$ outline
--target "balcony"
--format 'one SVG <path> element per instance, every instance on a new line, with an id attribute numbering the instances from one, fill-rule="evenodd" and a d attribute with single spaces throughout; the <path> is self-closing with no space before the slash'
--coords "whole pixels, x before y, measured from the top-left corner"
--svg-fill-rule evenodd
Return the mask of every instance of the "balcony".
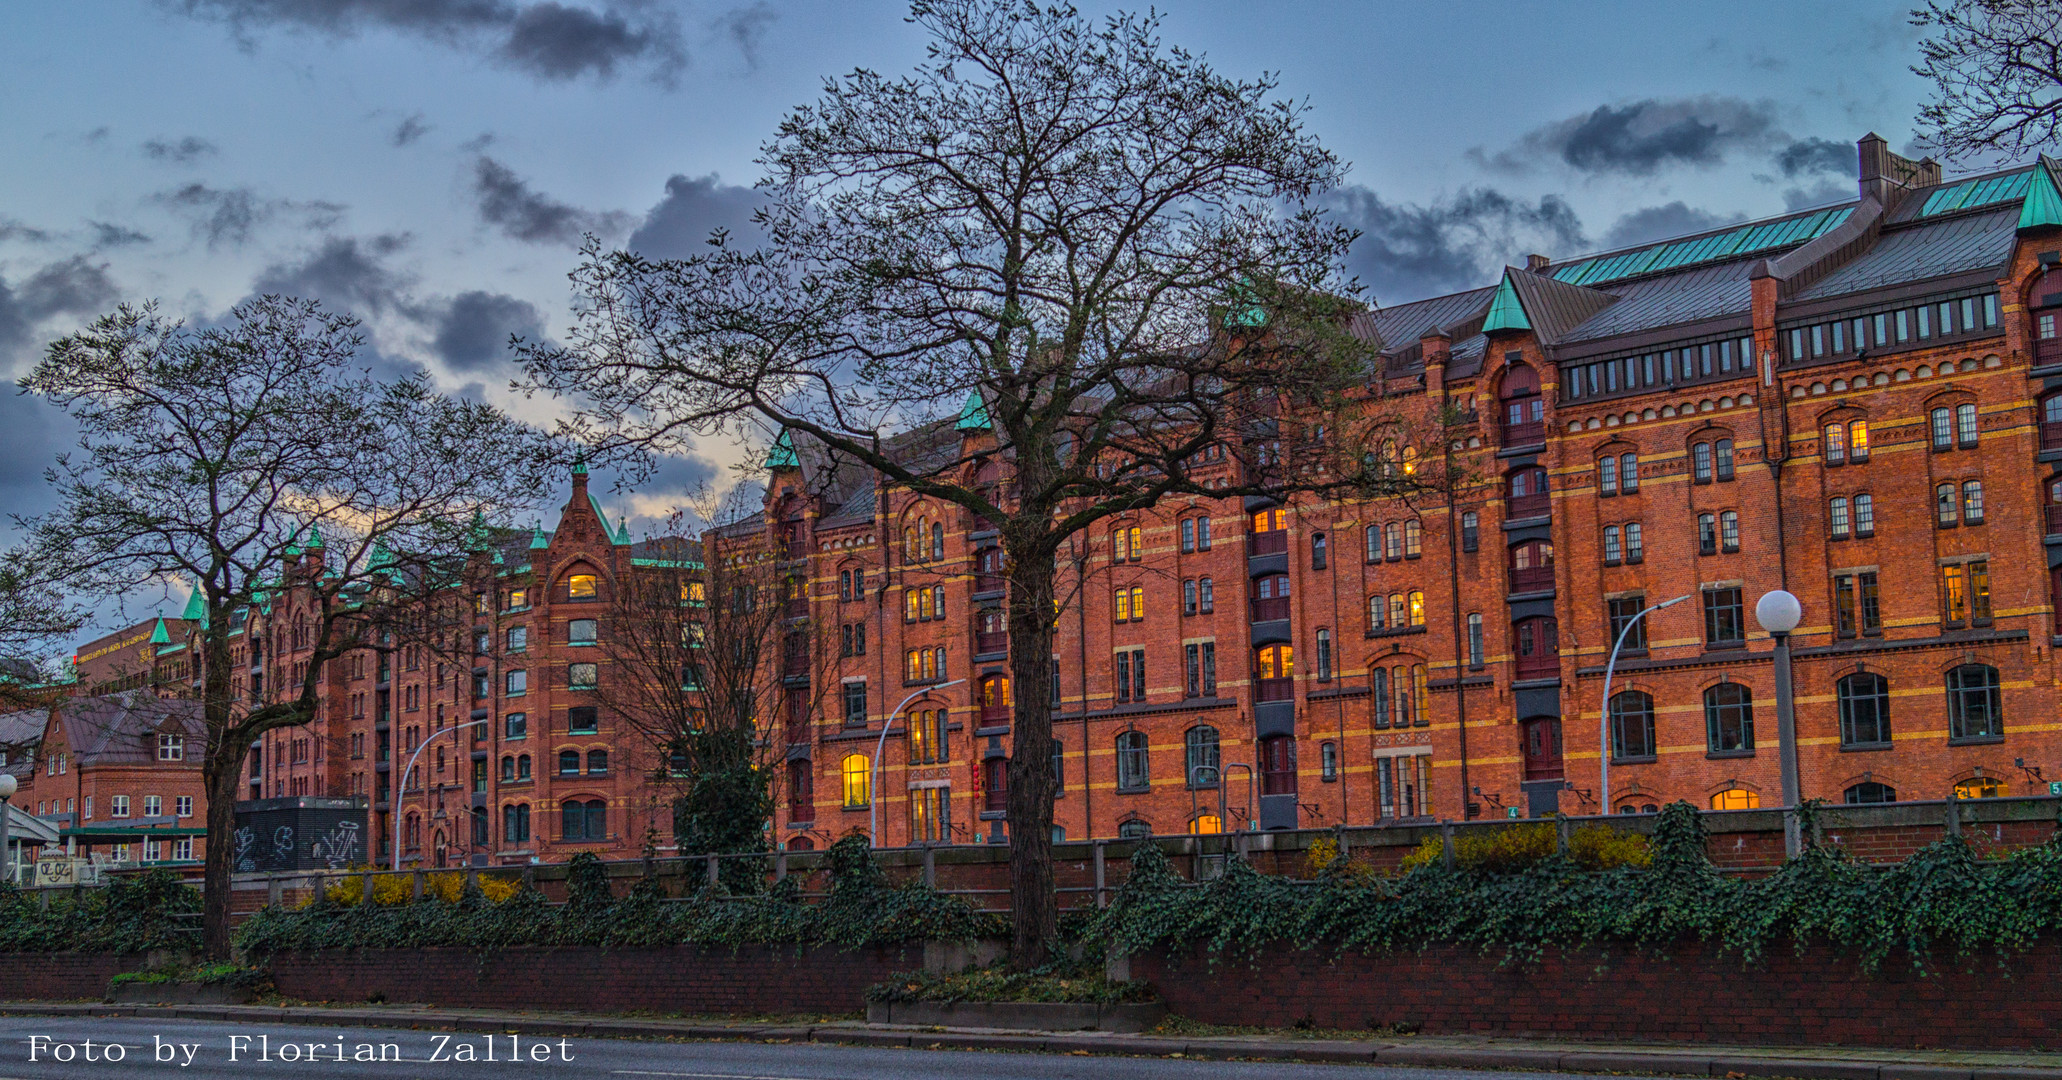
<path id="1" fill-rule="evenodd" d="M 989 655 L 1007 652 L 1008 646 L 1008 631 L 977 631 L 975 635 L 975 651 L 977 655 Z"/>
<path id="2" fill-rule="evenodd" d="M 979 717 L 979 725 L 984 728 L 1008 725 L 1012 717 L 1012 709 L 1008 706 L 993 706 L 983 705 Z"/>
<path id="3" fill-rule="evenodd" d="M 1003 592 L 1005 587 L 1002 575 L 990 573 L 977 573 L 974 579 L 974 593 L 978 595 Z"/>
<path id="4" fill-rule="evenodd" d="M 1288 532 L 1285 528 L 1271 531 L 1248 534 L 1247 544 L 1249 557 L 1285 553 L 1288 548 Z"/>
<path id="5" fill-rule="evenodd" d="M 1545 492 L 1537 492 L 1519 496 L 1508 497 L 1506 504 L 1506 520 L 1517 520 L 1548 516 L 1551 512 L 1551 496 Z"/>
<path id="6" fill-rule="evenodd" d="M 1513 423 L 1506 422 L 1503 426 L 1503 446 L 1507 448 L 1512 447 L 1537 445 L 1545 443 L 1545 426 L 1543 421 L 1536 420 Z"/>
<path id="7" fill-rule="evenodd" d="M 782 674 L 787 677 L 804 676 L 809 675 L 809 655 L 805 652 L 789 652 L 784 655 L 783 659 Z"/>
<path id="8" fill-rule="evenodd" d="M 1259 678 L 1254 680 L 1256 703 L 1294 701 L 1294 679 L 1285 678 Z"/>
<path id="9" fill-rule="evenodd" d="M 1511 568 L 1510 573 L 1510 590 L 1514 593 L 1525 593 L 1549 590 L 1555 587 L 1554 569 L 1551 565 L 1520 568 Z"/>
<path id="10" fill-rule="evenodd" d="M 1521 655 L 1515 661 L 1514 677 L 1518 680 L 1529 680 L 1558 678 L 1560 673 L 1560 660 L 1557 652 L 1546 652 L 1542 654 L 1529 656 Z"/>
<path id="11" fill-rule="evenodd" d="M 806 618 L 809 614 L 809 602 L 807 597 L 793 597 L 784 602 L 784 617 L 790 619 Z"/>
<path id="12" fill-rule="evenodd" d="M 2048 421 L 2040 424 L 2041 450 L 2047 450 L 2062 449 L 2062 422 Z"/>
<path id="13" fill-rule="evenodd" d="M 1250 601 L 1251 617 L 1250 621 L 1256 623 L 1290 619 L 1290 597 L 1273 597 L 1271 598 L 1257 598 Z"/>

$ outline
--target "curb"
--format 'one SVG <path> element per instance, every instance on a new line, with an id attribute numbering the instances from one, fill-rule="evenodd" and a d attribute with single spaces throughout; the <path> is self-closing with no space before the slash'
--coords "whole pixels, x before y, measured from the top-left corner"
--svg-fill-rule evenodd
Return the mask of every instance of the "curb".
<path id="1" fill-rule="evenodd" d="M 1561 1050 L 1552 1048 L 1421 1046 L 1343 1040 L 1195 1039 L 1107 1034 L 984 1032 L 841 1026 L 747 1026 L 609 1018 L 509 1017 L 386 1009 L 352 1012 L 321 1008 L 71 1003 L 0 1003 L 0 1016 L 153 1017 L 221 1022 L 268 1022 L 314 1026 L 425 1029 L 554 1037 L 648 1038 L 777 1043 L 806 1042 L 836 1045 L 952 1050 L 983 1050 L 1221 1060 L 1235 1059 L 1487 1070 L 1554 1071 L 1805 1080 L 2062 1080 L 2062 1068 L 1908 1063 L 1859 1059 L 1809 1059 L 1691 1051 Z"/>

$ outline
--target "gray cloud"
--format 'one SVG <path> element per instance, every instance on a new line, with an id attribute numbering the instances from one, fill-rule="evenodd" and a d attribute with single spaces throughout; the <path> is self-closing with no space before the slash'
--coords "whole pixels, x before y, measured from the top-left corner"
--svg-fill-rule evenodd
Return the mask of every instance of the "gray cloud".
<path id="1" fill-rule="evenodd" d="M 117 224 L 97 221 L 88 221 L 88 226 L 92 233 L 92 243 L 97 248 L 122 247 L 149 243 L 152 238 L 141 231 Z"/>
<path id="2" fill-rule="evenodd" d="M 1337 220 L 1361 231 L 1347 259 L 1347 267 L 1383 303 L 1397 303 L 1493 283 L 1497 268 L 1528 253 L 1566 254 L 1588 246 L 1578 215 L 1559 196 L 1548 195 L 1531 204 L 1487 187 L 1465 188 L 1451 198 L 1425 206 L 1388 203 L 1364 187 L 1349 187 L 1334 194 L 1331 209 Z"/>
<path id="3" fill-rule="evenodd" d="M 196 136 L 186 136 L 175 141 L 156 139 L 146 141 L 142 147 L 144 154 L 151 159 L 184 165 L 218 152 L 218 147 L 210 141 Z"/>
<path id="4" fill-rule="evenodd" d="M 281 216 L 297 216 L 306 228 L 323 229 L 333 226 L 345 210 L 342 205 L 323 201 L 306 202 L 263 198 L 249 188 L 214 188 L 198 181 L 151 196 L 151 201 L 187 218 L 195 238 L 204 240 L 211 249 L 223 246 L 238 247 L 249 241 L 258 228 Z"/>
<path id="5" fill-rule="evenodd" d="M 429 127 L 423 121 L 423 114 L 419 112 L 405 118 L 399 123 L 391 134 L 391 141 L 395 147 L 405 147 L 418 140 L 429 131 Z"/>
<path id="6" fill-rule="evenodd" d="M 83 254 L 46 265 L 19 282 L 0 281 L 0 364 L 17 359 L 21 348 L 31 340 L 35 326 L 48 319 L 63 315 L 83 316 L 97 313 L 112 303 L 119 294 L 103 263 L 95 263 Z"/>
<path id="7" fill-rule="evenodd" d="M 1857 150 L 1855 145 L 1814 137 L 1795 142 L 1781 149 L 1775 156 L 1775 162 L 1784 177 L 1790 178 L 1822 172 L 1848 174 L 1857 168 Z"/>
<path id="8" fill-rule="evenodd" d="M 393 310 L 412 315 L 418 310 L 409 293 L 415 281 L 412 275 L 390 268 L 384 260 L 408 246 L 409 236 L 388 234 L 364 240 L 354 237 L 327 237 L 318 248 L 299 261 L 276 263 L 259 272 L 253 291 L 317 299 L 332 308 L 362 314 L 378 315 Z"/>
<path id="9" fill-rule="evenodd" d="M 620 212 L 596 213 L 577 208 L 535 191 L 509 168 L 493 159 L 482 155 L 475 164 L 474 190 L 481 218 L 509 237 L 531 243 L 575 244 L 583 233 L 614 234 L 628 226 L 631 217 Z"/>
<path id="10" fill-rule="evenodd" d="M 277 29 L 343 40 L 371 30 L 418 38 L 543 81 L 560 82 L 589 77 L 601 82 L 613 78 L 620 69 L 641 68 L 657 81 L 670 85 L 688 59 L 678 19 L 670 7 L 642 2 L 613 2 L 601 8 L 543 0 L 160 0 L 161 5 L 187 16 L 225 24 L 243 47 L 254 47 L 258 31 Z"/>
<path id="11" fill-rule="evenodd" d="M 1795 210 L 1857 198 L 1858 190 L 1853 181 L 1844 182 L 1828 179 L 1809 187 L 1800 186 L 1784 189 L 1783 194 L 1786 211 Z"/>
<path id="12" fill-rule="evenodd" d="M 0 216 L 0 242 L 18 240 L 34 243 L 46 243 L 52 239 L 52 235 L 49 231 L 32 227 L 12 218 Z"/>
<path id="13" fill-rule="evenodd" d="M 1717 214 L 1689 206 L 1679 200 L 1670 203 L 1629 212 L 1613 223 L 1603 236 L 1603 244 L 1608 248 L 1630 247 L 1657 240 L 1703 231 L 1743 219 L 1743 214 Z"/>
<path id="14" fill-rule="evenodd" d="M 507 295 L 482 291 L 469 291 L 456 296 L 439 314 L 434 325 L 434 347 L 437 354 L 450 369 L 459 372 L 473 372 L 493 369 L 506 361 L 511 334 L 535 341 L 543 336 L 543 317 L 536 307 L 525 301 Z"/>
<path id="15" fill-rule="evenodd" d="M 727 40 L 737 49 L 749 68 L 756 69 L 759 61 L 758 49 L 769 26 L 778 19 L 778 14 L 763 0 L 758 0 L 750 5 L 730 10 L 713 21 L 710 27 L 714 33 Z"/>
<path id="16" fill-rule="evenodd" d="M 1586 113 L 1548 124 L 1522 136 L 1515 146 L 1490 154 L 1479 148 L 1468 150 L 1468 156 L 1482 166 L 1505 173 L 1530 172 L 1549 159 L 1584 173 L 1644 176 L 1678 164 L 1705 167 L 1721 164 L 1729 152 L 1742 149 L 1759 150 L 1783 138 L 1776 128 L 1775 106 L 1726 96 L 1710 95 L 1673 100 L 1645 99 L 1622 105 L 1603 105 Z"/>
<path id="17" fill-rule="evenodd" d="M 763 201 L 751 187 L 724 185 L 714 173 L 697 179 L 677 174 L 667 180 L 665 196 L 647 212 L 643 220 L 626 242 L 630 249 L 652 258 L 679 258 L 704 250 L 713 230 L 725 230 L 734 246 L 754 247 L 757 230 L 752 221 L 753 212 Z"/>

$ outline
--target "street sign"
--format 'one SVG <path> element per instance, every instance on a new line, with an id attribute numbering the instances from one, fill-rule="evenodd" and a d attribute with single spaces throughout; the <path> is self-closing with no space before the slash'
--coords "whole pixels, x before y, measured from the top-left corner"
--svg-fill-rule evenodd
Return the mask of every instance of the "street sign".
<path id="1" fill-rule="evenodd" d="M 1516 806 L 1511 806 L 1506 808 L 1506 817 L 1512 819 L 1518 819 L 1521 815 L 1520 808 Z"/>
<path id="2" fill-rule="evenodd" d="M 2062 796 L 2062 781 L 2050 781 L 2048 784 L 2048 793 L 2052 796 Z"/>

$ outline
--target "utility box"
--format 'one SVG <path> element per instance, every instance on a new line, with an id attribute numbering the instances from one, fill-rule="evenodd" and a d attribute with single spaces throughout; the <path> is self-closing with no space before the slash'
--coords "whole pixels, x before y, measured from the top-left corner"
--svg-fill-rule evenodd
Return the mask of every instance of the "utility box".
<path id="1" fill-rule="evenodd" d="M 337 870 L 368 864 L 371 858 L 367 799 L 360 797 L 286 797 L 241 801 L 236 804 L 233 843 L 233 871 L 238 872 Z"/>

